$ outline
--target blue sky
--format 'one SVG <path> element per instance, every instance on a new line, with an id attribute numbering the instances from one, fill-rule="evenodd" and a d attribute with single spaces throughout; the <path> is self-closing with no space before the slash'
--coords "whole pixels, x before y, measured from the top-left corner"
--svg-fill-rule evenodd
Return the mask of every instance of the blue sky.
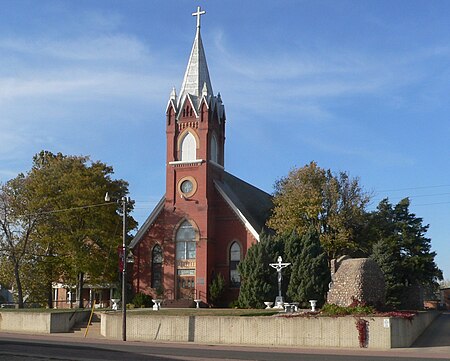
<path id="1" fill-rule="evenodd" d="M 195 18 L 191 16 L 198 4 L 208 12 L 202 19 L 202 34 L 214 93 L 221 92 L 227 115 L 226 170 L 271 193 L 274 182 L 295 166 L 300 167 L 314 159 L 321 167 L 347 171 L 360 179 L 364 188 L 374 194 L 372 209 L 385 196 L 395 203 L 408 195 L 412 200 L 411 210 L 430 224 L 429 235 L 440 267 L 450 279 L 450 101 L 450 1 L 265 1 L 191 1 L 97 0 L 49 1 L 0 0 L 0 181 L 5 181 L 30 168 L 32 156 L 43 149 L 73 155 L 88 155 L 113 166 L 117 177 L 128 180 L 132 199 L 136 200 L 135 217 L 141 224 L 165 191 L 165 110 L 172 87 L 180 88 L 195 32 Z"/>

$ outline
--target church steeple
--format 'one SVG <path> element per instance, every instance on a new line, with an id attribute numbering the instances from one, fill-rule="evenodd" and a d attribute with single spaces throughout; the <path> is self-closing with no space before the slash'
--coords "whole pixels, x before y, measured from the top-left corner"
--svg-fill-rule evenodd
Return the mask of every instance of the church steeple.
<path id="1" fill-rule="evenodd" d="M 172 166 L 180 168 L 194 165 L 202 169 L 211 164 L 223 169 L 224 165 L 225 121 L 225 111 L 220 95 L 214 95 L 211 83 L 203 44 L 200 33 L 200 16 L 206 12 L 199 7 L 192 15 L 197 16 L 197 25 L 195 37 L 182 85 L 179 94 L 173 89 L 170 95 L 166 110 L 167 140 L 167 160 L 169 173 L 168 178 L 172 177 Z M 181 169 L 177 169 L 178 174 Z"/>
<path id="2" fill-rule="evenodd" d="M 200 31 L 200 16 L 207 13 L 199 7 L 198 7 L 196 12 L 191 15 L 197 16 L 197 29 L 189 60 L 183 80 L 180 92 L 179 100 L 181 103 L 188 94 L 189 94 L 199 98 L 205 95 L 209 96 L 213 94 L 207 63 Z"/>

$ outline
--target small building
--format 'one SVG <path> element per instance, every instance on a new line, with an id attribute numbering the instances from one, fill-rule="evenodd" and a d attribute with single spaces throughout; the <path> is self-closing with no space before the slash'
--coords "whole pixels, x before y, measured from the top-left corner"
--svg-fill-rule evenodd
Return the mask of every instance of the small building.
<path id="1" fill-rule="evenodd" d="M 0 304 L 10 304 L 14 303 L 14 299 L 13 295 L 12 290 L 5 286 L 0 284 Z"/>
<path id="2" fill-rule="evenodd" d="M 91 307 L 95 301 L 95 308 L 106 308 L 111 306 L 111 300 L 117 286 L 108 284 L 98 285 L 93 285 L 86 282 L 83 286 L 81 297 L 83 301 L 83 307 Z M 53 293 L 52 297 L 53 301 L 53 308 L 57 309 L 78 307 L 79 296 L 76 287 L 61 283 L 53 283 L 52 289 Z"/>
<path id="3" fill-rule="evenodd" d="M 447 310 L 450 310 L 450 287 L 444 287 L 440 289 L 440 307 Z"/>

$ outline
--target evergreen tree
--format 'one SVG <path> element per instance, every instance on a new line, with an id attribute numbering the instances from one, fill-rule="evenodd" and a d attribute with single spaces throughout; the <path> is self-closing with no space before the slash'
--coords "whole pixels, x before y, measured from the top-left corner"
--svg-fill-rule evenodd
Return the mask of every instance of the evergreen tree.
<path id="1" fill-rule="evenodd" d="M 373 212 L 370 219 L 372 235 L 375 241 L 371 257 L 379 264 L 385 276 L 387 304 L 394 307 L 407 307 L 411 302 L 411 290 L 418 287 L 433 288 L 438 288 L 438 280 L 442 280 L 442 272 L 437 266 L 434 260 L 436 253 L 431 251 L 431 240 L 425 236 L 429 226 L 422 224 L 423 220 L 409 211 L 410 199 L 404 198 L 395 207 L 386 199 L 382 200 L 378 206 L 377 211 Z"/>
<path id="2" fill-rule="evenodd" d="M 386 287 L 386 304 L 388 307 L 398 309 L 401 305 L 402 294 L 405 286 L 403 282 L 404 279 L 403 272 L 401 265 L 400 253 L 398 248 L 398 244 L 394 237 L 390 237 L 381 239 L 373 245 L 373 254 L 369 257 L 377 262 L 384 275 Z"/>
<path id="3" fill-rule="evenodd" d="M 293 301 L 300 302 L 301 306 L 308 306 L 308 301 L 312 299 L 318 300 L 319 306 L 324 303 L 326 294 L 330 280 L 330 273 L 326 254 L 321 246 L 318 233 L 311 227 L 307 233 L 300 237 L 294 232 L 286 241 L 285 248 L 286 260 L 292 263 L 289 284 L 287 291 L 287 296 Z"/>
<path id="4" fill-rule="evenodd" d="M 260 236 L 260 241 L 250 247 L 243 261 L 240 262 L 238 268 L 241 278 L 241 286 L 238 301 L 239 308 L 261 308 L 264 306 L 263 302 L 266 301 L 274 300 L 277 294 L 277 276 L 273 269 L 268 264 L 275 262 L 278 256 L 283 256 L 283 242 L 263 232 Z"/>
<path id="5" fill-rule="evenodd" d="M 214 278 L 210 284 L 209 287 L 209 292 L 210 300 L 213 306 L 219 306 L 220 301 L 223 294 L 225 290 L 225 280 L 222 274 L 218 273 Z"/>

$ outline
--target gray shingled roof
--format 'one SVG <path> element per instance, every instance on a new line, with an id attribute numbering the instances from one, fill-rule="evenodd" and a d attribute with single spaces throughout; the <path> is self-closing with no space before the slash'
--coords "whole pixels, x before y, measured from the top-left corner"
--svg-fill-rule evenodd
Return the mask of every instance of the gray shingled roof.
<path id="1" fill-rule="evenodd" d="M 255 237 L 255 238 L 259 240 L 259 235 L 264 228 L 266 221 L 270 215 L 271 210 L 273 206 L 271 195 L 248 183 L 236 177 L 229 173 L 224 172 L 224 176 L 222 181 L 216 180 L 214 182 L 217 189 L 231 207 Z"/>

